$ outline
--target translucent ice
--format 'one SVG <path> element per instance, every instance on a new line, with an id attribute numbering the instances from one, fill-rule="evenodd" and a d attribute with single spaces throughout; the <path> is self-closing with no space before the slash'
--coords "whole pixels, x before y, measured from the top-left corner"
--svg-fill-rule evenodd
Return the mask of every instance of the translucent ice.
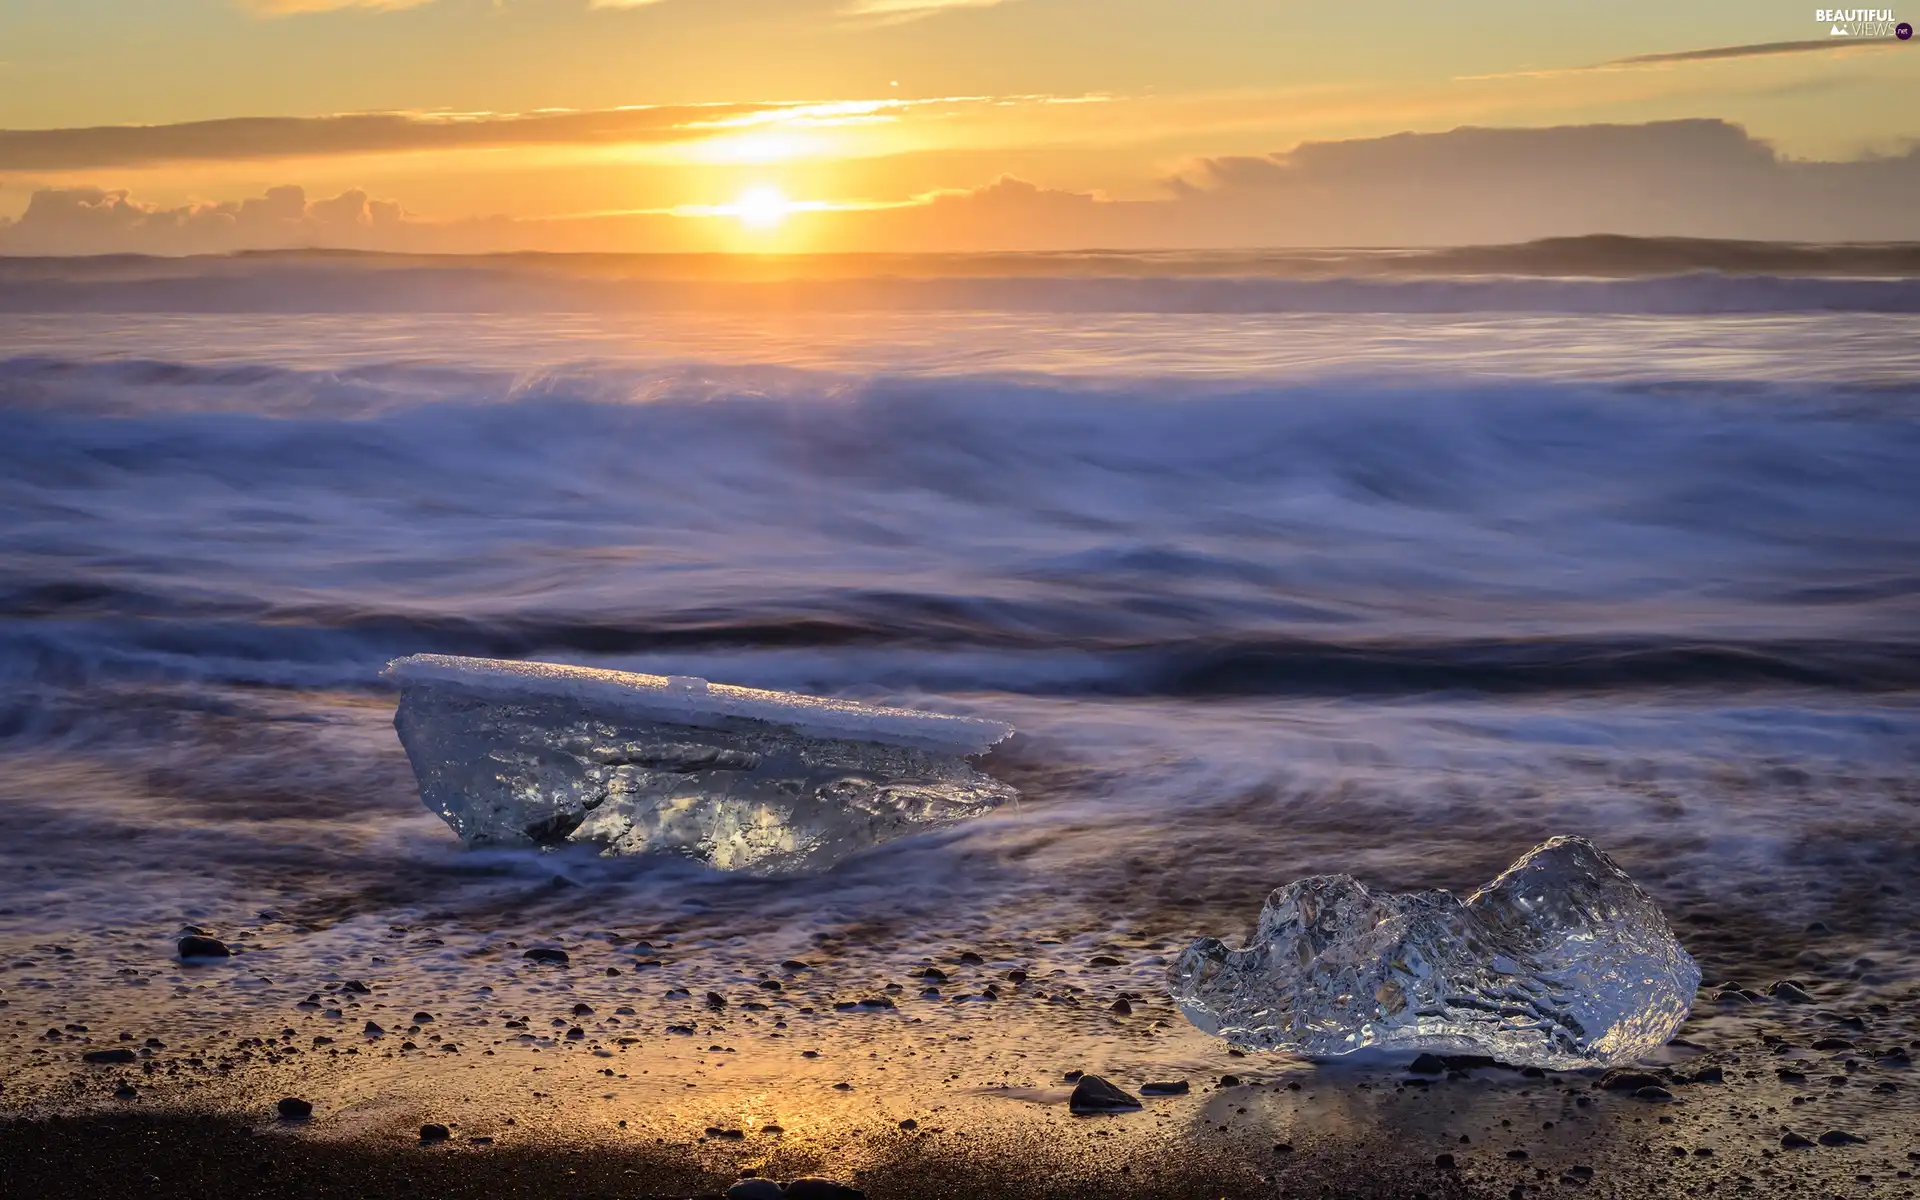
<path id="1" fill-rule="evenodd" d="M 983 814 L 1015 798 L 1013 789 L 974 770 L 965 760 L 1010 735 L 1012 727 L 990 721 L 741 688 L 688 678 L 652 676 L 550 664 L 421 655 L 395 660 L 385 672 L 403 688 L 394 724 L 420 783 L 423 801 L 470 844 L 553 846 L 569 842 L 595 842 L 608 854 L 670 852 L 721 868 L 771 874 L 819 869 L 861 848 Z"/>
<path id="2" fill-rule="evenodd" d="M 1246 1048 L 1332 1057 L 1369 1047 L 1485 1054 L 1511 1064 L 1570 1069 L 1629 1061 L 1661 1048 L 1686 1018 L 1701 975 L 1651 899 L 1605 854 L 1581 837 L 1556 837 L 1529 851 L 1498 878 L 1462 901 L 1452 893 L 1375 894 L 1346 874 L 1306 878 L 1270 893 L 1248 946 L 1235 951 L 1212 937 L 1193 942 L 1168 970 L 1171 996 L 1196 1026 Z"/>

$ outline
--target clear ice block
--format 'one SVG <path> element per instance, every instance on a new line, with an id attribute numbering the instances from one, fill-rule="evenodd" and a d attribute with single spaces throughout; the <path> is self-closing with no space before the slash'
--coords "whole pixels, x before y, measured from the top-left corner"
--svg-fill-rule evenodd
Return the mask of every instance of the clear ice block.
<path id="1" fill-rule="evenodd" d="M 1654 903 L 1610 858 L 1582 837 L 1556 837 L 1529 851 L 1492 882 L 1462 901 L 1450 891 L 1376 895 L 1347 874 L 1305 878 L 1270 893 L 1249 944 L 1236 951 L 1214 938 L 1197 939 L 1168 969 L 1170 996 L 1196 1026 L 1243 1048 L 1331 1057 L 1369 1048 L 1483 1054 L 1511 1064 L 1568 1070 L 1631 1061 L 1661 1048 L 1686 1018 L 1701 975 Z"/>
<path id="2" fill-rule="evenodd" d="M 419 780 L 423 802 L 469 844 L 553 847 L 572 842 L 594 842 L 607 854 L 667 853 L 694 858 L 721 869 L 777 874 L 821 869 L 864 847 L 979 816 L 1016 799 L 1014 789 L 977 771 L 964 760 L 1009 736 L 1012 727 L 997 722 L 735 687 L 690 678 L 643 675 L 551 664 L 420 655 L 391 662 L 385 673 L 402 686 L 395 726 Z"/>

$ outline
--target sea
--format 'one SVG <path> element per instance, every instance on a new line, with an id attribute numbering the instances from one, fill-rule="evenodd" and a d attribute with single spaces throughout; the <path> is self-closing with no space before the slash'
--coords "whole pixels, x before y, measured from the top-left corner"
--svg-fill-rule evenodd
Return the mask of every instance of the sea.
<path id="1" fill-rule="evenodd" d="M 502 945 L 670 945 L 700 986 L 746 985 L 784 959 L 836 963 L 847 995 L 984 946 L 1001 968 L 1119 947 L 1148 1006 L 1165 958 L 1195 936 L 1245 937 L 1268 891 L 1305 875 L 1350 874 L 1376 889 L 1475 888 L 1549 836 L 1590 837 L 1660 903 L 1712 986 L 1792 979 L 1861 1001 L 1910 992 L 1920 972 L 1920 255 L 1911 247 L 1813 247 L 1595 238 L 1465 250 L 776 258 L 510 256 L 441 260 L 311 252 L 190 259 L 0 259 L 0 984 L 26 1036 L 131 978 L 191 999 L 208 1027 L 345 977 L 393 979 L 477 1006 Z M 420 652 L 580 663 L 993 718 L 1019 731 L 982 764 L 1022 794 L 994 816 L 876 847 L 817 875 L 749 879 L 674 859 L 466 847 L 427 809 L 394 732 L 387 661 Z M 181 975 L 172 941 L 192 925 L 249 950 L 224 977 Z"/>

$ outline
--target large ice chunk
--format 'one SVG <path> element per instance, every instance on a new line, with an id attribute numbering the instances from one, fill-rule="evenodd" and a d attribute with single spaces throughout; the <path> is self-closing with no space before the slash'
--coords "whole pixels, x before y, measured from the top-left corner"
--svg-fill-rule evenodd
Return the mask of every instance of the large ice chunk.
<path id="1" fill-rule="evenodd" d="M 1016 798 L 1015 790 L 973 769 L 964 758 L 984 751 L 1013 732 L 998 722 L 713 684 L 701 679 L 644 675 L 552 664 L 419 655 L 392 661 L 384 673 L 403 689 L 394 724 L 420 782 L 423 801 L 470 844 L 553 846 L 568 842 L 595 842 L 609 854 L 665 852 L 695 858 L 717 867 L 768 874 L 818 869 L 866 846 L 983 814 Z"/>
<path id="2" fill-rule="evenodd" d="M 1370 1047 L 1484 1054 L 1511 1064 L 1570 1069 L 1629 1061 L 1661 1048 L 1686 1018 L 1701 975 L 1652 900 L 1605 854 L 1582 837 L 1556 837 L 1527 852 L 1498 878 L 1462 901 L 1449 891 L 1376 895 L 1347 874 L 1306 878 L 1271 892 L 1247 947 L 1235 951 L 1212 937 L 1193 942 L 1168 970 L 1171 996 L 1196 1026 L 1246 1048 L 1331 1057 Z"/>

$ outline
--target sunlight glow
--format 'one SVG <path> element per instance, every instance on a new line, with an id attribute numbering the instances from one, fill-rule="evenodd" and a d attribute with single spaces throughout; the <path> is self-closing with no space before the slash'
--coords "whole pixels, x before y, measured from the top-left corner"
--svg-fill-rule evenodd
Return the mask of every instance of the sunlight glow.
<path id="1" fill-rule="evenodd" d="M 777 187 L 763 184 L 750 187 L 741 193 L 733 208 L 735 213 L 744 224 L 755 229 L 770 229 L 780 225 L 795 207 Z"/>

